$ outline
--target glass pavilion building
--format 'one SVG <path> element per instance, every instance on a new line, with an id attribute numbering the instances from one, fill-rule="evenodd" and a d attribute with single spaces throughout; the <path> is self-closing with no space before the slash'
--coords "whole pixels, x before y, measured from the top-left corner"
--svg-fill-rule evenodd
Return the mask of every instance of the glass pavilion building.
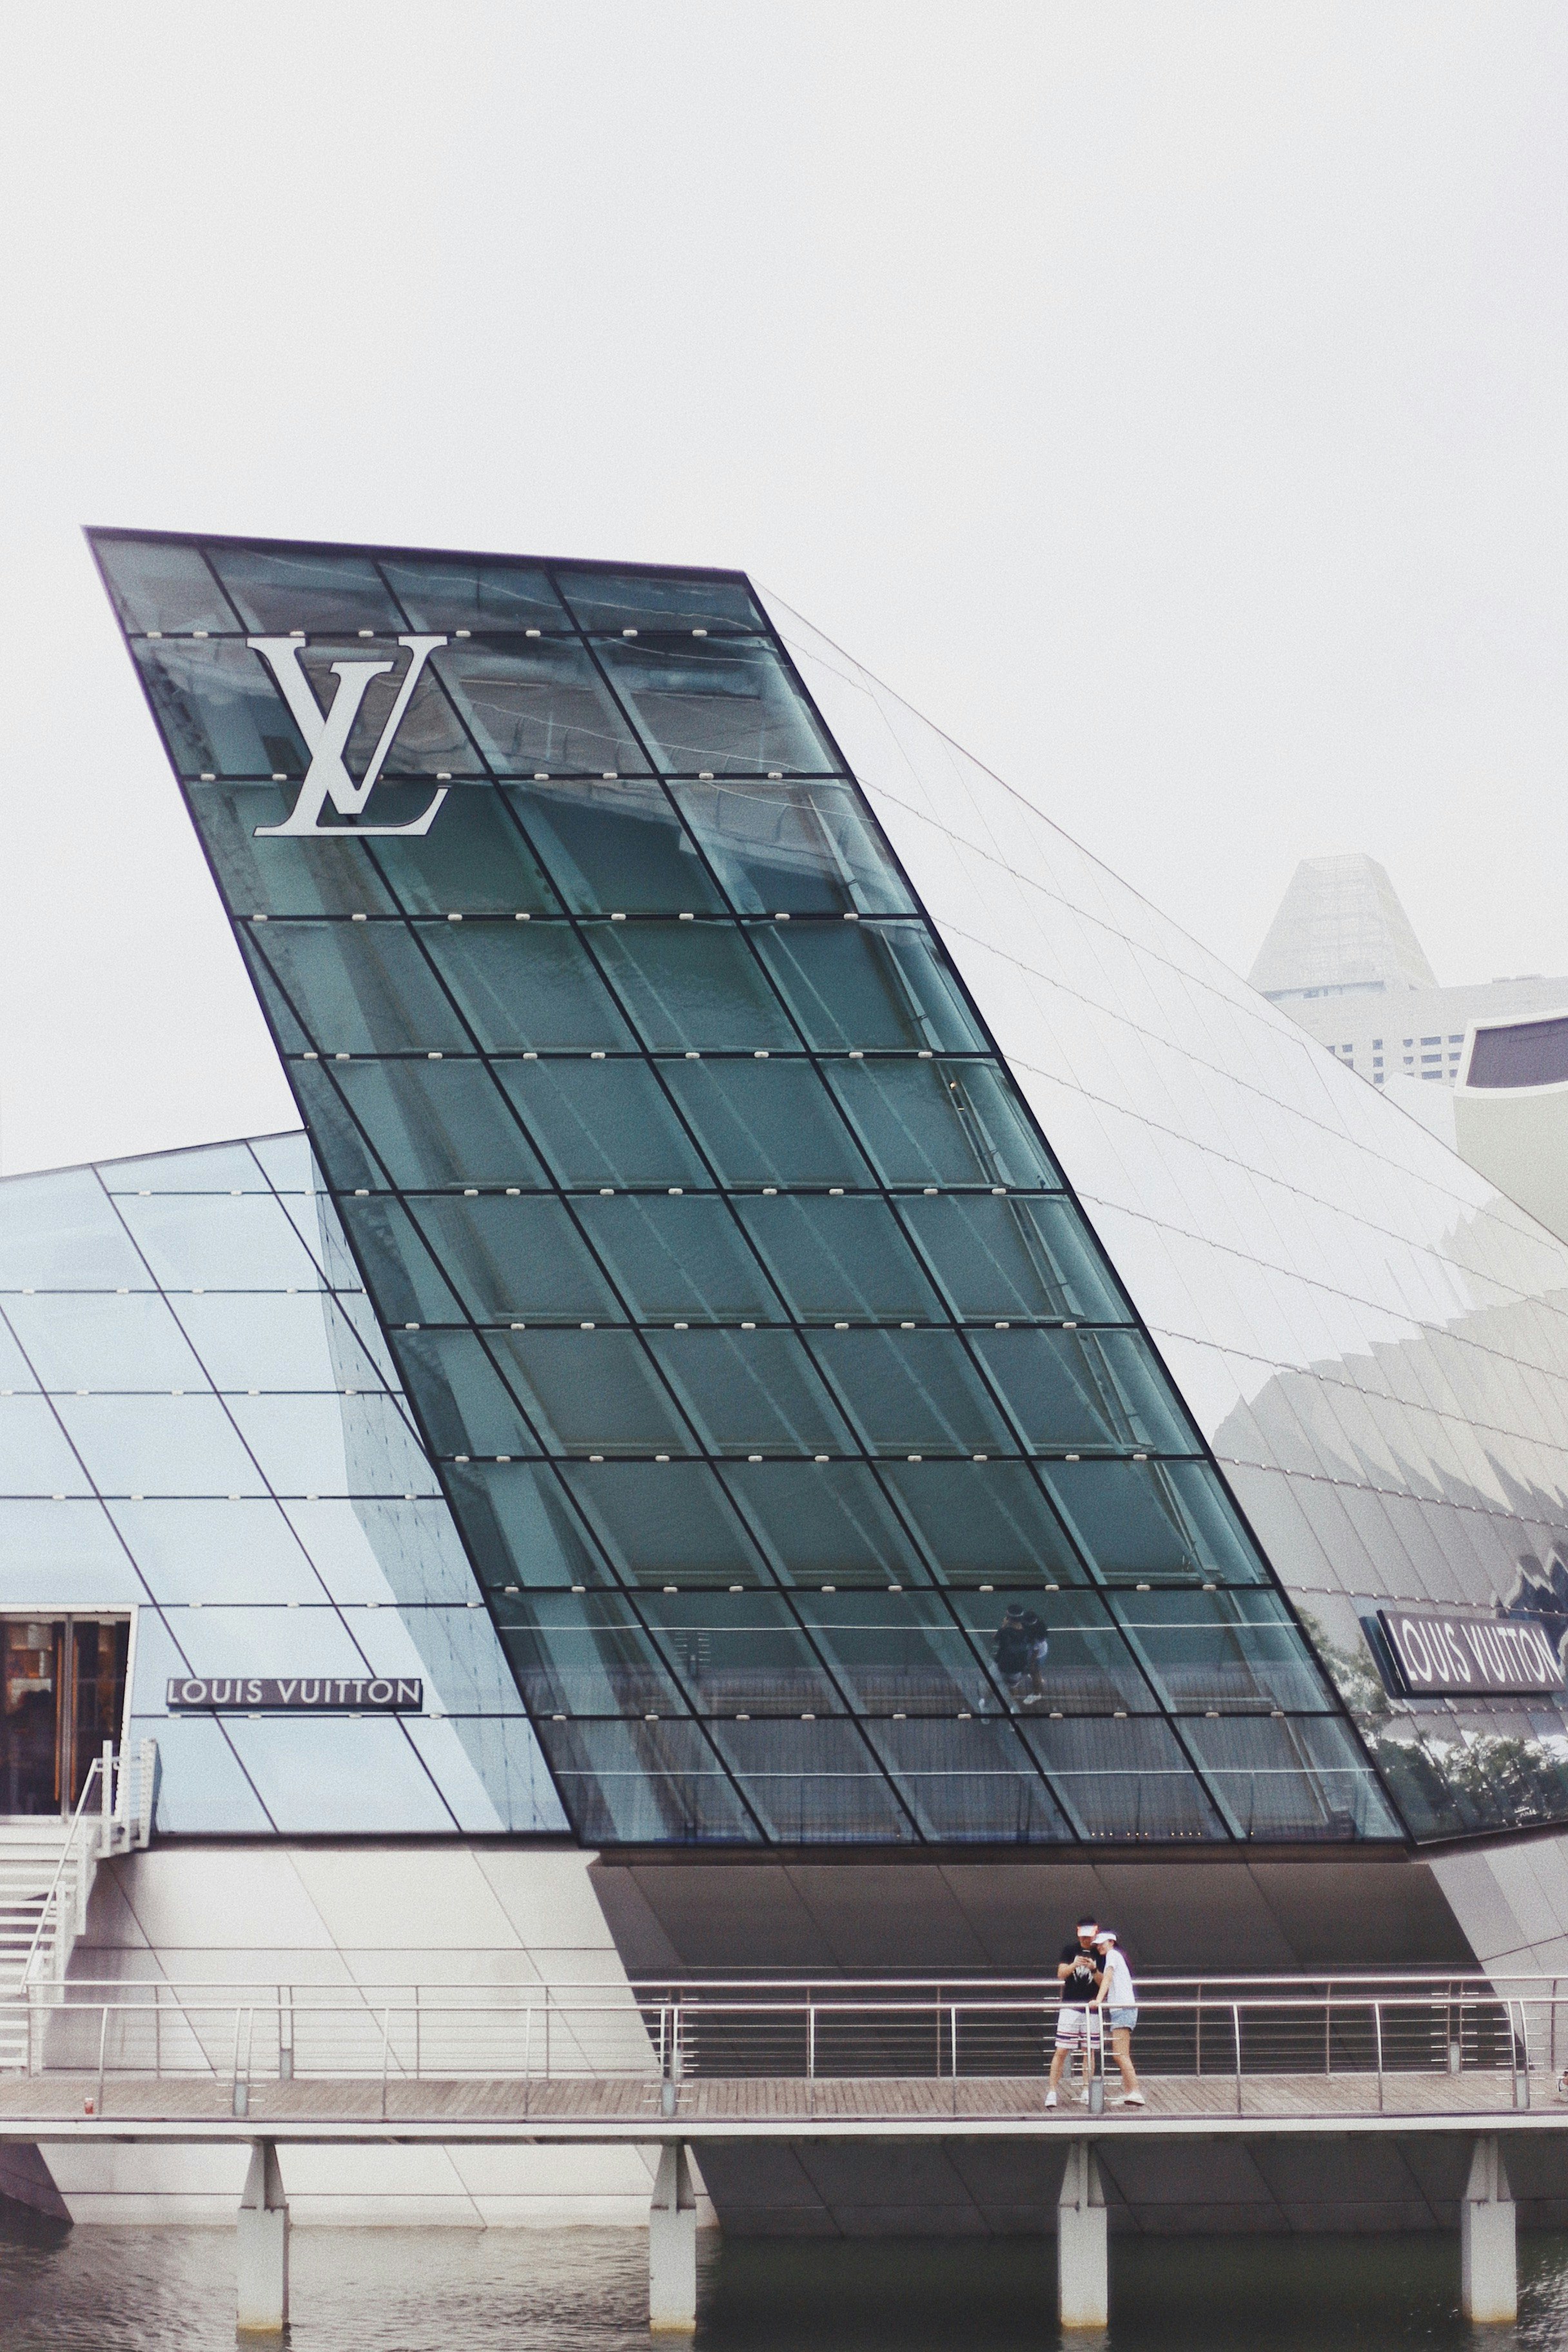
<path id="1" fill-rule="evenodd" d="M 83 1723 L 5 1717 L 13 1808 L 57 1806 L 110 1717 L 159 1743 L 161 1841 L 487 1840 L 583 1854 L 626 1966 L 1022 1965 L 1081 1900 L 1118 1904 L 1145 1965 L 1538 1958 L 1568 1948 L 1568 1725 L 1560 1671 L 1420 1677 L 1392 1628 L 1522 1625 L 1555 1656 L 1568 1624 L 1568 1251 L 817 634 L 739 574 L 95 531 L 92 549 L 298 1103 L 304 1132 L 0 1184 L 2 1607 L 21 1664 L 81 1647 Z"/>

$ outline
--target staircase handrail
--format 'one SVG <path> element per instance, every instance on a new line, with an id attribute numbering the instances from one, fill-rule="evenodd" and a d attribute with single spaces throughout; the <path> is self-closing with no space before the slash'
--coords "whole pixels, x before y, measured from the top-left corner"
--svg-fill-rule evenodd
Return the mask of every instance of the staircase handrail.
<path id="1" fill-rule="evenodd" d="M 32 1982 L 45 1930 L 58 1913 L 62 1882 L 76 1854 L 78 1842 L 95 1788 L 100 1785 L 103 1766 L 102 1758 L 95 1758 L 85 1778 L 82 1792 L 71 1820 L 57 1869 L 44 1899 L 20 1978 L 20 1988 L 25 1989 Z"/>

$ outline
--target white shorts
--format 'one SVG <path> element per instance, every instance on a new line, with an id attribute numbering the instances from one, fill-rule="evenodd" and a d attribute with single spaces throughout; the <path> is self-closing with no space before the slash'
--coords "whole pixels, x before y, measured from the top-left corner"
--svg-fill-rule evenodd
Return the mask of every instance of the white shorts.
<path id="1" fill-rule="evenodd" d="M 1058 2010 L 1056 2025 L 1056 2042 L 1058 2047 L 1069 2048 L 1075 2047 L 1085 2039 L 1090 2005 L 1063 2002 Z M 1097 2042 L 1100 2037 L 1096 2033 L 1092 2038 Z"/>

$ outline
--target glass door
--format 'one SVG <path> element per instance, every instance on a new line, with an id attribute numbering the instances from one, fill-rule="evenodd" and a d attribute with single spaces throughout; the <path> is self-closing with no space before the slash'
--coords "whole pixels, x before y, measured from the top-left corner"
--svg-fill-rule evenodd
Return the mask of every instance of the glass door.
<path id="1" fill-rule="evenodd" d="M 74 1810 L 92 1763 L 106 1740 L 120 1744 L 130 1629 L 128 1618 L 17 1616 L 0 1619 L 0 1813 L 66 1814 Z"/>

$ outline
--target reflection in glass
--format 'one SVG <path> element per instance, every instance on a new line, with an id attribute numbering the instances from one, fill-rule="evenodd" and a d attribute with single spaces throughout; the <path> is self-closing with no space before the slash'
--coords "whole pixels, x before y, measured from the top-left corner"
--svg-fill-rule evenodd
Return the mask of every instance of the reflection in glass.
<path id="1" fill-rule="evenodd" d="M 900 1214 L 919 1244 L 958 1316 L 974 1319 L 1068 1318 L 1087 1321 L 1129 1321 L 1131 1315 L 1071 1202 L 1060 1198 L 950 1195 L 906 1197 L 899 1202 Z"/>
<path id="2" fill-rule="evenodd" d="M 936 1843 L 1071 1843 L 1072 1829 L 1011 1727 L 994 1720 L 951 1720 L 912 1717 L 907 1721 L 876 1720 L 866 1725 L 867 1736 L 893 1775 L 924 1836 Z"/>
<path id="3" fill-rule="evenodd" d="M 559 1182 L 564 1185 L 651 1185 L 700 1187 L 712 1182 L 651 1069 L 639 1059 L 510 1060 L 499 1066 L 498 1074 Z"/>
<path id="4" fill-rule="evenodd" d="M 855 1423 L 867 1447 L 877 1454 L 1016 1453 L 1016 1444 L 958 1338 L 951 1332 L 927 1329 L 911 1332 L 854 1329 L 812 1332 L 805 1342 Z"/>
<path id="5" fill-rule="evenodd" d="M 714 1198 L 622 1194 L 611 1197 L 582 1196 L 573 1205 L 591 1244 L 616 1281 L 633 1316 L 640 1319 L 782 1320 L 781 1305 L 724 1202 Z"/>
<path id="6" fill-rule="evenodd" d="M 812 711 L 774 652 L 765 642 L 736 643 L 712 639 L 706 644 L 608 641 L 596 648 L 613 686 L 628 709 L 663 773 L 688 776 L 829 772 L 837 764 Z"/>
<path id="7" fill-rule="evenodd" d="M 1348 1728 L 1333 1717 L 1221 1717 L 1184 1718 L 1183 1734 L 1204 1767 L 1211 1787 L 1239 1837 L 1301 1839 L 1398 1838 L 1400 1829 Z"/>
<path id="8" fill-rule="evenodd" d="M 962 1710 L 984 1710 L 994 1699 L 987 1677 L 940 1596 L 932 1592 L 900 1594 L 866 1591 L 846 1593 L 801 1591 L 794 1603 L 803 1623 L 848 1693 L 857 1712 L 889 1717 L 898 1714 L 956 1714 Z"/>
<path id="9" fill-rule="evenodd" d="M 558 903 L 534 856 L 509 815 L 503 797 L 488 785 L 453 783 L 428 835 L 416 840 L 379 839 L 366 848 L 384 876 L 395 905 L 411 914 L 511 915 L 520 910 L 555 913 Z M 397 808 L 386 805 L 387 786 L 378 787 L 379 823 L 398 823 Z M 349 863 L 341 851 L 334 851 L 341 864 Z"/>
<path id="10" fill-rule="evenodd" d="M 103 534 L 94 538 L 95 551 L 121 622 L 129 632 L 234 632 L 240 626 L 199 551 L 195 546 Z"/>
<path id="11" fill-rule="evenodd" d="M 418 1060 L 333 1064 L 331 1075 L 395 1184 L 414 1189 L 455 1184 L 538 1186 L 543 1172 L 491 1076 L 477 1060 Z M 348 1142 L 337 1143 L 337 1131 L 329 1126 L 323 1145 L 333 1181 L 347 1185 L 384 1180 L 359 1172 Z M 290 1073 L 296 1086 L 311 1074 L 296 1066 Z"/>
<path id="12" fill-rule="evenodd" d="M 796 1051 L 800 1043 L 749 948 L 746 930 L 731 924 L 630 923 L 595 930 L 594 949 L 646 1046 L 656 1052 L 696 1047 L 704 1051 Z"/>
<path id="13" fill-rule="evenodd" d="M 850 785 L 819 779 L 804 782 L 752 777 L 672 784 L 672 795 L 735 908 L 743 913 L 909 913 L 914 911 L 910 893 L 897 872 L 887 843 Z"/>
<path id="14" fill-rule="evenodd" d="M 894 1058 L 831 1064 L 827 1075 L 882 1181 L 893 1185 L 940 1184 L 1060 1188 L 1060 1178 L 1010 1083 L 1000 1071 L 983 1062 L 949 1063 Z"/>
<path id="15" fill-rule="evenodd" d="M 982 1328 L 970 1340 L 1029 1446 L 1038 1451 L 1127 1449 L 1136 1446 L 1177 1453 L 1195 1451 L 1195 1441 L 1151 1361 L 1142 1336 L 1131 1332 Z"/>
<path id="16" fill-rule="evenodd" d="M 624 777 L 565 782 L 542 778 L 509 787 L 510 803 L 527 830 L 564 904 L 574 913 L 641 915 L 722 913 L 724 904 L 662 785 L 652 781 Z"/>
<path id="17" fill-rule="evenodd" d="M 850 1435 L 796 1338 L 785 1332 L 693 1329 L 685 1332 L 654 1331 L 647 1343 L 708 1451 L 719 1454 L 837 1453 L 850 1449 Z"/>
<path id="18" fill-rule="evenodd" d="M 366 924 L 274 922 L 252 929 L 249 945 L 262 954 L 314 1047 L 333 1053 L 373 1054 L 420 1049 L 462 1050 L 469 1045 L 465 1031 L 407 929 L 384 921 Z"/>
<path id="19" fill-rule="evenodd" d="M 414 629 L 428 633 L 463 630 L 518 632 L 532 627 L 568 629 L 569 619 L 542 568 L 495 558 L 449 558 L 406 555 L 383 559 L 380 569 Z"/>
<path id="20" fill-rule="evenodd" d="M 801 1319 L 927 1320 L 941 1317 L 941 1305 L 884 1202 L 867 1197 L 782 1194 L 773 1198 L 753 1195 L 738 1201 L 735 1211 L 780 1286 L 792 1312 Z"/>
<path id="21" fill-rule="evenodd" d="M 208 556 L 237 609 L 246 628 L 262 634 L 369 629 L 396 637 L 405 624 L 370 558 L 356 551 L 238 545 L 218 542 L 208 546 Z"/>
<path id="22" fill-rule="evenodd" d="M 619 1319 L 622 1310 L 605 1278 L 589 1254 L 562 1202 L 540 1195 L 513 1198 L 489 1193 L 472 1198 L 437 1195 L 415 1198 L 408 1203 L 435 1258 L 455 1283 L 469 1313 L 478 1320 Z"/>
<path id="23" fill-rule="evenodd" d="M 775 1574 L 787 1584 L 925 1584 L 930 1572 L 870 1470 L 859 1462 L 724 1464 L 718 1474 L 754 1531 Z"/>
<path id="24" fill-rule="evenodd" d="M 1110 1609 L 1127 1632 L 1166 1704 L 1177 1709 L 1249 1708 L 1255 1711 L 1330 1712 L 1333 1702 L 1282 1601 L 1269 1591 L 1120 1593 L 1111 1597 Z"/>
<path id="25" fill-rule="evenodd" d="M 588 1464 L 578 1461 L 563 1465 L 561 1476 L 619 1575 L 631 1584 L 762 1583 L 767 1580 L 763 1565 L 710 1465 L 691 1462 Z"/>
<path id="26" fill-rule="evenodd" d="M 760 1843 L 757 1822 L 741 1801 L 700 1727 L 689 1722 L 662 1720 L 655 1722 L 541 1721 L 537 1731 L 579 1839 L 595 1843 Z"/>
<path id="27" fill-rule="evenodd" d="M 1075 1715 L 1153 1714 L 1157 1701 L 1100 1601 L 1082 1589 L 1067 1592 L 1016 1590 L 992 1596 L 972 1591 L 955 1592 L 951 1604 L 985 1658 L 1003 1705 L 1014 1710 L 1035 1710 L 1044 1718 Z"/>
<path id="28" fill-rule="evenodd" d="M 766 625 L 746 582 L 740 575 L 666 573 L 656 570 L 619 572 L 605 569 L 568 566 L 556 568 L 555 582 L 580 625 L 587 631 L 620 632 L 626 628 L 677 632 L 737 630 L 752 633 Z"/>
<path id="29" fill-rule="evenodd" d="M 861 1729 L 842 1719 L 805 1723 L 777 1718 L 752 1723 L 716 1721 L 710 1726 L 713 1740 L 735 1776 L 737 1785 L 772 1840 L 784 1843 L 891 1843 L 910 1842 L 914 1827 L 881 1772 Z"/>
<path id="30" fill-rule="evenodd" d="M 1024 1584 L 1083 1582 L 1085 1573 L 1031 1471 L 1021 1463 L 884 1463 L 879 1471 L 931 1556 L 942 1581 L 955 1585 L 984 1582 Z"/>
<path id="31" fill-rule="evenodd" d="M 501 1641 L 529 1708 L 534 1712 L 597 1715 L 679 1715 L 687 1711 L 683 1699 L 628 1604 L 615 1596 L 532 1593 L 514 1599 L 502 1596 L 496 1609 Z"/>
<path id="32" fill-rule="evenodd" d="M 836 1184 L 867 1185 L 867 1166 L 816 1070 L 803 1060 L 670 1061 L 660 1065 L 661 1075 L 724 1184 Z"/>
<path id="33" fill-rule="evenodd" d="M 640 1603 L 642 1614 L 699 1714 L 711 1717 L 842 1713 L 843 1703 L 780 1595 L 753 1591 L 742 1593 L 645 1593 Z"/>
<path id="34" fill-rule="evenodd" d="M 578 775 L 594 777 L 644 769 L 647 763 L 584 652 L 575 644 L 546 641 L 522 644 L 457 643 L 439 649 L 430 663 L 490 768 L 497 775 Z"/>
<path id="35" fill-rule="evenodd" d="M 632 1035 L 574 933 L 563 924 L 520 926 L 473 922 L 458 929 L 446 925 L 422 927 L 422 941 L 484 1051 L 622 1049 L 633 1044 Z"/>
<path id="36" fill-rule="evenodd" d="M 984 1039 L 963 1001 L 958 982 L 922 925 L 913 923 L 804 924 L 756 928 L 752 933 L 759 951 L 811 1046 L 831 1052 L 846 1049 L 958 1052 L 984 1050 Z"/>
<path id="37" fill-rule="evenodd" d="M 307 748 L 261 656 L 232 639 L 226 642 L 139 644 L 132 650 L 175 770 L 187 780 L 202 777 L 300 778 L 308 763 Z"/>
<path id="38" fill-rule="evenodd" d="M 1041 1721 L 1037 1713 L 1023 1721 L 1024 1736 L 1047 1771 L 1053 1790 L 1080 1838 L 1093 1842 L 1180 1842 L 1223 1839 L 1226 1826 L 1165 1722 L 1147 1715 L 1122 1719 L 1088 1717 Z"/>
<path id="39" fill-rule="evenodd" d="M 542 1464 L 476 1465 L 447 1468 L 446 1481 L 481 1585 L 490 1592 L 513 1589 L 607 1585 L 613 1580 L 551 1469 Z"/>
<path id="40" fill-rule="evenodd" d="M 1225 1503 L 1212 1470 L 1202 1462 L 1141 1465 L 1106 1461 L 1095 1463 L 1045 1462 L 1043 1476 L 1076 1539 L 1101 1576 L 1113 1580 L 1267 1582 L 1266 1571 Z"/>

